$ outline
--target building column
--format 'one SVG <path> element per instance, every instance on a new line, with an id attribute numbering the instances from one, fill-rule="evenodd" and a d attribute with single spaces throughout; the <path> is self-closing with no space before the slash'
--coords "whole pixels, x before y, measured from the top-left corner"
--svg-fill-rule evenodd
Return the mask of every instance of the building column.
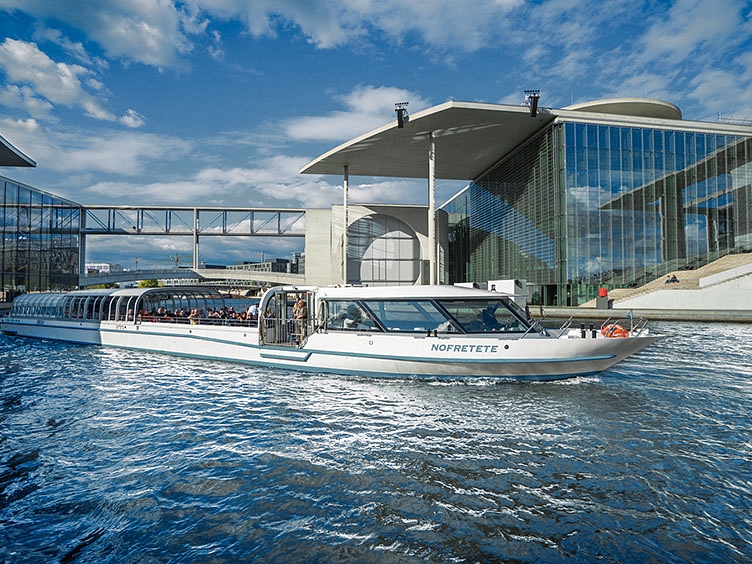
<path id="1" fill-rule="evenodd" d="M 684 222 L 684 204 L 681 189 L 677 184 L 676 176 L 672 175 L 665 180 L 664 193 L 660 200 L 660 206 L 662 217 L 662 228 L 663 238 L 662 243 L 663 261 L 681 260 L 686 258 L 686 238 Z M 689 178 L 686 184 L 690 184 Z"/>
<path id="2" fill-rule="evenodd" d="M 342 284 L 346 285 L 348 281 L 347 278 L 347 267 L 348 269 L 347 258 L 348 242 L 347 233 L 349 218 L 348 202 L 349 198 L 349 166 L 345 164 L 343 174 L 343 226 L 342 249 Z"/>
<path id="3" fill-rule="evenodd" d="M 435 186 L 435 141 L 432 131 L 429 136 L 428 171 L 428 245 L 429 271 L 429 284 L 434 285 L 437 279 L 437 262 L 436 257 L 437 253 L 436 242 Z"/>

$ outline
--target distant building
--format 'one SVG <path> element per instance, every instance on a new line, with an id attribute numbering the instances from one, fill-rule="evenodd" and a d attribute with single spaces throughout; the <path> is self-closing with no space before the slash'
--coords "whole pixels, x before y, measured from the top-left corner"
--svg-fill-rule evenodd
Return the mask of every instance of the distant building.
<path id="1" fill-rule="evenodd" d="M 287 259 L 277 258 L 258 262 L 242 262 L 227 266 L 225 270 L 238 270 L 256 272 L 289 272 L 290 261 Z"/>
<path id="2" fill-rule="evenodd" d="M 123 272 L 124 268 L 120 264 L 102 263 L 86 263 L 85 267 L 87 272 L 91 274 L 94 273 L 108 273 Z"/>
<path id="3" fill-rule="evenodd" d="M 305 253 L 295 252 L 292 254 L 292 258 L 290 262 L 290 273 L 297 274 L 305 274 Z"/>

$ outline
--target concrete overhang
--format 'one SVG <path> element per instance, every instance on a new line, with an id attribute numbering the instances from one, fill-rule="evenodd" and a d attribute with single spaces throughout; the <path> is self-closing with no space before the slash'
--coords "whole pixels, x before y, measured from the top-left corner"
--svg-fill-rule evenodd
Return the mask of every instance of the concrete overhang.
<path id="1" fill-rule="evenodd" d="M 612 98 L 573 105 L 563 109 L 539 108 L 536 117 L 531 117 L 530 107 L 495 104 L 451 101 L 414 113 L 402 129 L 398 127 L 396 120 L 344 143 L 314 160 L 301 169 L 300 173 L 342 175 L 347 165 L 349 175 L 391 177 L 424 178 L 428 176 L 428 135 L 433 134 L 435 142 L 435 179 L 474 180 L 538 132 L 558 119 L 590 123 L 609 123 L 615 125 L 690 129 L 699 127 L 711 129 L 720 125 L 683 121 L 680 108 L 670 103 L 650 98 Z"/>
<path id="2" fill-rule="evenodd" d="M 645 118 L 653 118 L 673 120 L 682 120 L 681 110 L 675 105 L 665 101 L 647 98 L 613 98 L 586 102 L 569 106 L 563 109 L 582 112 L 588 112 Z"/>
<path id="3" fill-rule="evenodd" d="M 24 154 L 0 135 L 0 166 L 27 167 L 36 167 L 36 162 Z"/>
<path id="4" fill-rule="evenodd" d="M 416 178 L 427 178 L 428 172 L 429 133 L 434 135 L 436 154 L 435 178 L 439 179 L 470 180 L 476 178 L 516 147 L 555 120 L 557 116 L 544 108 L 540 108 L 536 117 L 531 117 L 530 107 L 451 101 L 412 114 L 403 128 L 399 128 L 396 120 L 353 139 L 325 153 L 301 169 L 301 174 L 325 174 L 342 175 L 347 165 L 349 175 Z"/>

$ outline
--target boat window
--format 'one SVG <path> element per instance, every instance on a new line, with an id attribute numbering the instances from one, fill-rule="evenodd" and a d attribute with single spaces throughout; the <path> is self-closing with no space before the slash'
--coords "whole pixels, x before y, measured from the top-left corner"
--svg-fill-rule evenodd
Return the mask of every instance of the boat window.
<path id="1" fill-rule="evenodd" d="M 529 326 L 522 317 L 515 315 L 508 305 L 508 300 L 490 299 L 474 299 L 470 300 L 439 300 L 440 305 L 461 325 L 463 330 L 469 333 L 505 332 L 526 332 Z"/>
<path id="2" fill-rule="evenodd" d="M 75 297 L 71 295 L 67 295 L 63 297 L 63 310 L 62 317 L 65 319 L 70 319 L 73 314 L 72 305 L 74 301 Z"/>
<path id="3" fill-rule="evenodd" d="M 404 300 L 382 301 L 371 300 L 364 302 L 388 331 L 417 332 L 425 333 L 429 332 L 448 333 L 456 333 L 461 332 L 446 314 L 439 309 L 432 300 Z"/>
<path id="4" fill-rule="evenodd" d="M 100 317 L 100 307 L 103 300 L 105 296 L 98 296 L 89 304 L 87 312 L 87 318 L 93 319 L 98 321 Z"/>
<path id="5" fill-rule="evenodd" d="M 117 300 L 112 296 L 106 296 L 103 301 L 100 307 L 101 315 L 101 320 L 109 320 L 114 319 L 112 311 L 112 304 Z"/>
<path id="6" fill-rule="evenodd" d="M 327 301 L 328 316 L 327 325 L 327 329 L 332 330 L 367 331 L 379 331 L 381 330 L 376 322 L 367 310 L 362 307 L 358 301 Z"/>

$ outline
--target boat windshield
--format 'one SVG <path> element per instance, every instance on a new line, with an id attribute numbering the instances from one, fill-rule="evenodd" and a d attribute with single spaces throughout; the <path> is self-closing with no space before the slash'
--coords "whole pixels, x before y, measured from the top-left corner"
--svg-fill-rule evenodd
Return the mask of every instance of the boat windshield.
<path id="1" fill-rule="evenodd" d="M 508 299 L 490 298 L 492 299 L 452 299 L 442 300 L 438 302 L 461 327 L 464 332 L 471 333 L 487 333 L 491 332 L 522 333 L 528 331 L 530 325 L 526 320 L 525 311 Z"/>
<path id="2" fill-rule="evenodd" d="M 365 309 L 356 301 L 330 300 L 327 303 L 328 317 L 326 328 L 336 330 L 363 331 L 380 331 L 378 324 L 366 309 Z"/>
<path id="3" fill-rule="evenodd" d="M 439 333 L 460 333 L 461 331 L 457 326 L 436 304 L 433 300 L 423 299 L 425 300 L 367 300 L 362 302 L 387 331 L 422 332 L 435 331 Z"/>
<path id="4" fill-rule="evenodd" d="M 363 300 L 363 305 L 385 330 L 391 332 L 481 333 L 504 332 L 508 333 L 527 332 L 530 326 L 524 311 L 506 298 L 452 299 L 435 300 L 431 299 Z"/>

